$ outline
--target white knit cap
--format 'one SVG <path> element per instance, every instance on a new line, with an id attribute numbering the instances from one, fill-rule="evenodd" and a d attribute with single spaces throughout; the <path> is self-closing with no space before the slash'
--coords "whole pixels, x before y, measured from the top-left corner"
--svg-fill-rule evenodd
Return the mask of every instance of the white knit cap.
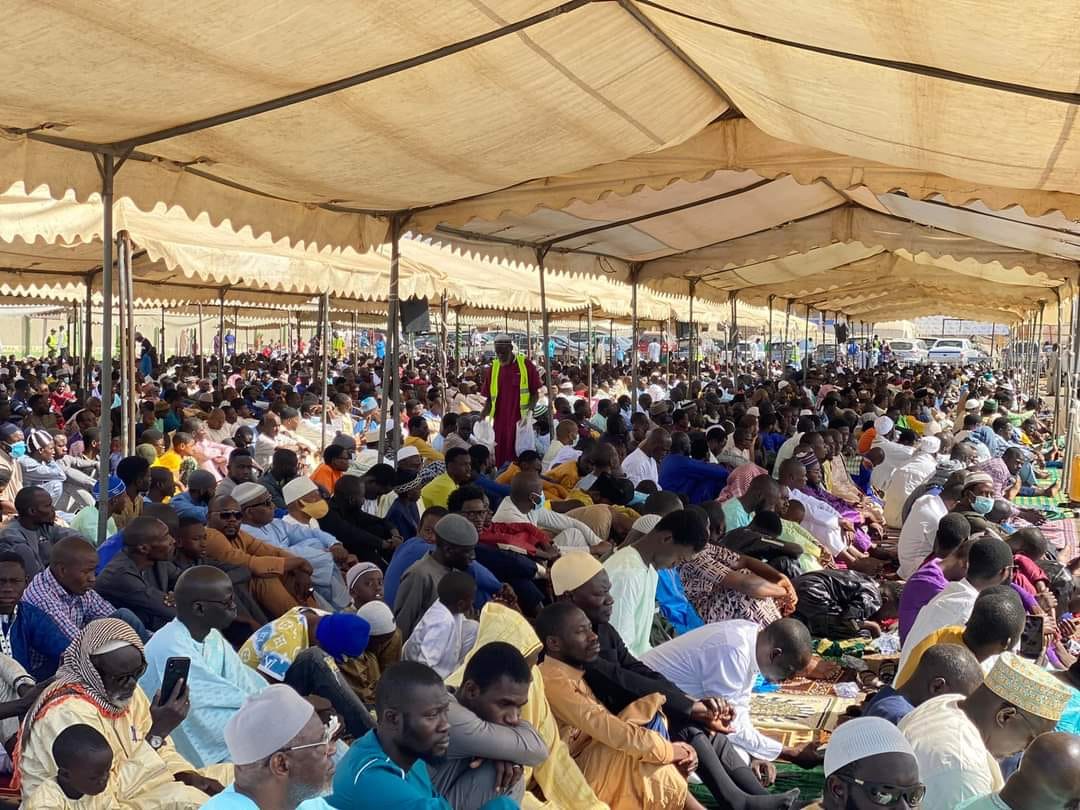
<path id="1" fill-rule="evenodd" d="M 661 516 L 652 514 L 639 517 L 632 525 L 633 530 L 646 534 L 654 530 L 661 520 Z"/>
<path id="2" fill-rule="evenodd" d="M 349 568 L 346 574 L 345 579 L 347 588 L 351 591 L 352 587 L 359 578 L 364 575 L 371 572 L 381 570 L 374 563 L 368 562 L 358 562 Z"/>
<path id="3" fill-rule="evenodd" d="M 312 493 L 318 491 L 318 487 L 313 480 L 305 476 L 300 476 L 289 481 L 283 486 L 282 491 L 284 503 L 287 505 L 291 504 Z"/>
<path id="4" fill-rule="evenodd" d="M 366 603 L 356 611 L 358 616 L 364 619 L 370 624 L 370 636 L 386 635 L 394 632 L 396 625 L 391 608 L 386 603 L 377 600 Z"/>
<path id="5" fill-rule="evenodd" d="M 922 452 L 928 454 L 935 454 L 940 450 L 941 442 L 936 436 L 925 436 L 918 441 L 917 449 Z"/>
<path id="6" fill-rule="evenodd" d="M 255 482 L 244 482 L 234 487 L 231 493 L 231 497 L 242 507 L 264 499 L 269 496 L 269 491 L 262 485 Z"/>
<path id="7" fill-rule="evenodd" d="M 832 734 L 825 752 L 824 763 L 824 775 L 827 777 L 849 764 L 859 760 L 886 753 L 902 753 L 915 757 L 914 750 L 906 738 L 894 724 L 882 718 L 874 717 L 861 717 L 843 722 Z"/>
<path id="8" fill-rule="evenodd" d="M 284 684 L 273 684 L 247 699 L 243 705 L 225 724 L 224 737 L 232 763 L 240 765 L 256 763 L 287 746 L 310 720 L 315 712 L 314 707 L 291 687 Z"/>
<path id="9" fill-rule="evenodd" d="M 406 446 L 401 448 L 397 451 L 396 458 L 399 462 L 412 457 L 416 457 L 420 455 L 419 450 L 413 446 Z"/>
<path id="10" fill-rule="evenodd" d="M 874 428 L 877 435 L 883 437 L 891 433 L 895 426 L 895 424 L 892 419 L 886 416 L 880 416 L 874 420 Z"/>

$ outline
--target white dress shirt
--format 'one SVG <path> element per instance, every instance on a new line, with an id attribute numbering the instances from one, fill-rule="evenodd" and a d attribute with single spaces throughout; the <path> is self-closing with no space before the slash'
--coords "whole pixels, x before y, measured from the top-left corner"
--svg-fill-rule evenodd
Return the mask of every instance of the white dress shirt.
<path id="1" fill-rule="evenodd" d="M 897 726 L 912 745 L 918 762 L 920 781 L 928 788 L 920 810 L 955 810 L 963 801 L 998 791 L 1004 784 L 1000 767 L 986 747 L 979 730 L 958 705 L 965 697 L 957 694 L 947 694 L 930 699 L 914 709 Z"/>
<path id="2" fill-rule="evenodd" d="M 902 671 L 912 650 L 931 633 L 948 626 L 966 625 L 979 592 L 965 578 L 950 583 L 939 593 L 921 608 L 903 645 L 897 671 Z"/>
<path id="3" fill-rule="evenodd" d="M 212 442 L 220 444 L 232 438 L 240 424 L 230 424 L 226 421 L 221 428 L 215 429 L 208 427 L 206 428 L 207 438 Z"/>
<path id="4" fill-rule="evenodd" d="M 899 575 L 905 580 L 911 577 L 933 550 L 939 521 L 949 512 L 939 495 L 929 493 L 915 499 L 907 518 L 902 525 L 898 541 Z"/>
<path id="5" fill-rule="evenodd" d="M 871 485 L 879 491 L 885 491 L 896 469 L 908 461 L 914 452 L 914 448 L 904 446 L 892 441 L 876 437 L 871 446 L 882 449 L 885 457 L 882 463 L 874 467 L 871 473 Z"/>
<path id="6" fill-rule="evenodd" d="M 403 646 L 402 657 L 406 660 L 420 662 L 432 668 L 444 679 L 460 666 L 465 656 L 475 643 L 479 623 L 465 618 L 463 614 L 453 614 L 441 601 L 436 600 L 426 611 Z"/>
<path id="7" fill-rule="evenodd" d="M 800 432 L 796 432 L 779 447 L 777 453 L 773 468 L 773 477 L 779 477 L 779 469 L 782 463 L 793 456 L 794 451 L 801 441 L 804 433 Z"/>
<path id="8" fill-rule="evenodd" d="M 827 550 L 835 557 L 846 549 L 847 544 L 843 537 L 839 522 L 841 518 L 839 512 L 828 504 L 820 500 L 795 489 L 790 489 L 790 498 L 802 504 L 805 509 L 805 515 L 801 525 Z"/>
<path id="9" fill-rule="evenodd" d="M 279 445 L 277 438 L 272 438 L 261 432 L 256 432 L 256 437 L 254 445 L 253 459 L 256 465 L 263 470 L 268 470 L 270 465 L 273 454 Z"/>
<path id="10" fill-rule="evenodd" d="M 657 484 L 659 490 L 658 478 L 659 474 L 656 461 L 644 453 L 642 449 L 638 448 L 626 456 L 622 464 L 622 470 L 635 487 L 644 480 L 650 480 Z"/>
<path id="11" fill-rule="evenodd" d="M 729 737 L 741 750 L 753 757 L 767 761 L 776 760 L 782 749 L 781 743 L 762 734 L 753 725 L 750 714 L 751 691 L 759 671 L 756 656 L 756 641 L 759 630 L 757 623 L 743 620 L 730 620 L 705 625 L 675 638 L 651 650 L 641 657 L 642 662 L 667 678 L 692 698 L 723 697 L 735 708 L 734 731 Z"/>
<path id="12" fill-rule="evenodd" d="M 516 507 L 510 497 L 504 497 L 492 517 L 492 522 L 509 524 L 520 523 L 528 523 L 551 534 L 553 543 L 562 550 L 585 550 L 603 541 L 587 525 L 580 521 L 547 508 L 535 509 L 525 513 Z"/>
<path id="13" fill-rule="evenodd" d="M 911 493 L 934 474 L 937 464 L 935 456 L 927 453 L 916 453 L 910 460 L 897 467 L 884 491 L 884 515 L 887 525 L 891 528 L 900 528 L 903 522 L 902 511 L 904 504 Z"/>

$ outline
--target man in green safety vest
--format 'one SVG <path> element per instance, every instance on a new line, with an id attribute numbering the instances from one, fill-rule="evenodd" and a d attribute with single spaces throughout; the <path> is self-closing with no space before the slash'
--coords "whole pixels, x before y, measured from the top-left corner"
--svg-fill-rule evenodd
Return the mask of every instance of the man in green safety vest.
<path id="1" fill-rule="evenodd" d="M 515 442 L 519 423 L 527 423 L 537 399 L 540 382 L 540 377 L 535 365 L 521 354 L 515 353 L 510 337 L 500 333 L 494 340 L 495 357 L 490 367 L 485 370 L 481 391 L 487 398 L 481 415 L 492 414 L 496 443 L 495 454 L 497 467 L 516 458 Z"/>

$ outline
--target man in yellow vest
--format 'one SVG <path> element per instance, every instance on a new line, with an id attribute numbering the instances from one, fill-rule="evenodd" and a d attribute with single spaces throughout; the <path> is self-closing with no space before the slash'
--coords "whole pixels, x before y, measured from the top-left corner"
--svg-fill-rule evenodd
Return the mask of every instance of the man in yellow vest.
<path id="1" fill-rule="evenodd" d="M 500 466 L 516 458 L 515 446 L 518 424 L 528 420 L 536 402 L 540 385 L 540 376 L 534 364 L 522 355 L 514 352 L 513 344 L 509 336 L 501 333 L 493 339 L 496 356 L 491 365 L 485 372 L 481 391 L 487 398 L 481 414 L 486 417 L 490 413 L 493 417 L 496 446 L 495 451 L 496 465 Z"/>

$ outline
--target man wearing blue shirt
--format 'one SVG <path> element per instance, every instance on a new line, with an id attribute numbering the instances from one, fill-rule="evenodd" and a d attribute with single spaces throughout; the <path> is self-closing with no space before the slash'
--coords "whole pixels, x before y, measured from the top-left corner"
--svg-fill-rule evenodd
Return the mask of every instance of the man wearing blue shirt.
<path id="1" fill-rule="evenodd" d="M 330 806 L 341 810 L 369 806 L 375 796 L 380 807 L 398 807 L 413 810 L 452 810 L 451 804 L 434 790 L 428 771 L 427 762 L 435 763 L 447 753 L 450 740 L 450 697 L 441 678 L 434 670 L 419 662 L 403 661 L 390 667 L 379 681 L 376 693 L 377 728 L 354 743 L 337 768 L 333 781 L 333 790 L 327 801 Z M 480 810 L 513 810 L 518 805 L 506 795 L 484 803 Z"/>
<path id="2" fill-rule="evenodd" d="M 671 435 L 672 442 L 671 451 L 663 460 L 659 475 L 660 490 L 686 493 L 693 504 L 714 500 L 725 486 L 729 473 L 728 469 L 720 465 L 696 460 L 690 457 L 691 449 L 691 442 L 687 433 L 677 432 Z"/>

